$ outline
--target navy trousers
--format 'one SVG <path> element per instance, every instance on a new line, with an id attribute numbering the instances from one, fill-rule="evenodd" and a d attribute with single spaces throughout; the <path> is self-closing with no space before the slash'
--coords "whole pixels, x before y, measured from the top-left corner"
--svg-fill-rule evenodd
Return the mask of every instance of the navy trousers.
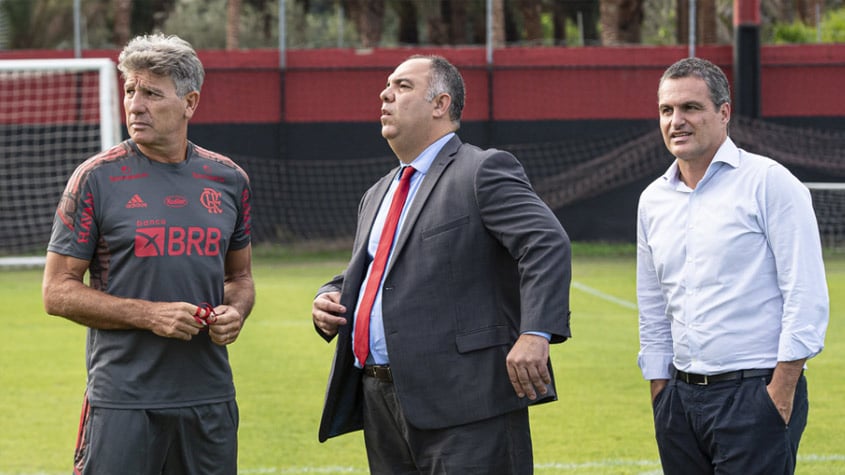
<path id="1" fill-rule="evenodd" d="M 656 396 L 653 406 L 656 438 L 664 473 L 668 475 L 725 474 L 761 475 L 794 474 L 798 446 L 807 421 L 808 405 L 806 378 L 802 375 L 797 384 L 790 423 L 786 424 L 765 389 L 771 377 L 750 378 L 704 385 L 689 384 L 676 379 L 671 380 L 663 391 Z"/>

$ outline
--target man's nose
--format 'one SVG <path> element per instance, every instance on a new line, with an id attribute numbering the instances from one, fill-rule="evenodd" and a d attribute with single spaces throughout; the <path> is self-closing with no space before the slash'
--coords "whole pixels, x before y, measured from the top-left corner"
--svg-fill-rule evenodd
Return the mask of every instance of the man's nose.
<path id="1" fill-rule="evenodd" d="M 136 112 L 142 111 L 145 107 L 144 102 L 142 98 L 140 98 L 139 94 L 135 94 L 132 96 L 126 98 L 125 102 L 125 106 L 127 111 Z"/>
<path id="2" fill-rule="evenodd" d="M 675 126 L 682 125 L 685 121 L 685 115 L 680 111 L 675 111 L 672 115 L 671 123 Z"/>

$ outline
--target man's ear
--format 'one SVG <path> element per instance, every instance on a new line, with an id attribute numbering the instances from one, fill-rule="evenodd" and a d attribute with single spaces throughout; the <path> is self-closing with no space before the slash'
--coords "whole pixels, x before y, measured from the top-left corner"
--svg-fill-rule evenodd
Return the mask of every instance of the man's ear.
<path id="1" fill-rule="evenodd" d="M 185 95 L 186 106 L 185 111 L 185 116 L 188 120 L 193 116 L 198 106 L 200 99 L 200 93 L 196 91 L 193 91 Z"/>
<path id="2" fill-rule="evenodd" d="M 434 106 L 433 115 L 435 118 L 439 118 L 445 116 L 448 118 L 450 106 L 451 106 L 451 96 L 446 93 L 441 93 L 436 96 L 433 100 Z"/>
<path id="3" fill-rule="evenodd" d="M 719 112 L 721 116 L 721 122 L 726 125 L 729 123 L 731 115 L 731 104 L 727 102 L 721 105 Z"/>

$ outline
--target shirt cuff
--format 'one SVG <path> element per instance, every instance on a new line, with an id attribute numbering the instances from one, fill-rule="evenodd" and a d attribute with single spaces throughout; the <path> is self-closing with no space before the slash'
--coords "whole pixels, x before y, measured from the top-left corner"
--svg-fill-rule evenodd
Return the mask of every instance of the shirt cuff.
<path id="1" fill-rule="evenodd" d="M 527 332 L 523 332 L 523 334 L 528 334 L 532 335 L 541 336 L 545 338 L 546 340 L 550 341 L 552 336 L 550 333 L 537 331 L 525 331 Z"/>
<path id="2" fill-rule="evenodd" d="M 638 355 L 638 365 L 642 372 L 643 378 L 647 380 L 664 379 L 671 379 L 673 365 L 671 354 L 641 354 Z"/>

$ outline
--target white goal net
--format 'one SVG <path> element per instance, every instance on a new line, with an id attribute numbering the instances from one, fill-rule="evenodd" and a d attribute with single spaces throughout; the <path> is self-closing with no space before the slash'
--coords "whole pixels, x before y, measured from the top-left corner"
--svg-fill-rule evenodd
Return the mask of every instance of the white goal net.
<path id="1" fill-rule="evenodd" d="M 119 142 L 121 125 L 118 109 L 117 75 L 115 63 L 108 59 L 67 59 L 63 60 L 0 60 L 0 223 L 0 265 L 26 265 L 29 261 L 26 256 L 43 256 L 49 240 L 54 212 L 66 182 L 75 167 L 85 159 Z"/>
<path id="2" fill-rule="evenodd" d="M 839 249 L 845 249 L 845 183 L 828 183 L 809 182 L 804 183 L 810 191 L 823 245 L 828 248 Z"/>

